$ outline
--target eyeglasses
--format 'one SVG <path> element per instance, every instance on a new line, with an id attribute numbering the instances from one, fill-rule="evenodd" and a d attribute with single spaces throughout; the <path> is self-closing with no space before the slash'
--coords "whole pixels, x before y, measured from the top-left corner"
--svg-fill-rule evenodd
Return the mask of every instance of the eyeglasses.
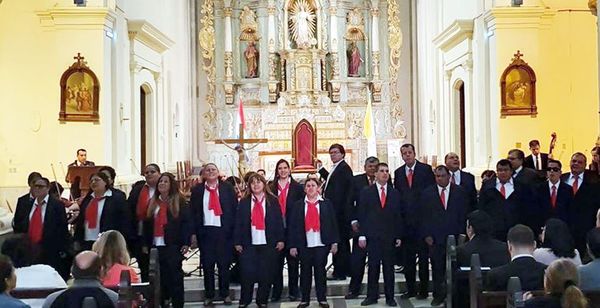
<path id="1" fill-rule="evenodd" d="M 560 172 L 561 170 L 560 168 L 556 167 L 548 167 L 547 170 L 549 171 L 556 172 Z"/>
<path id="2" fill-rule="evenodd" d="M 41 188 L 39 189 L 45 188 L 48 186 L 46 185 L 41 184 L 37 184 L 32 186 L 35 188 Z"/>

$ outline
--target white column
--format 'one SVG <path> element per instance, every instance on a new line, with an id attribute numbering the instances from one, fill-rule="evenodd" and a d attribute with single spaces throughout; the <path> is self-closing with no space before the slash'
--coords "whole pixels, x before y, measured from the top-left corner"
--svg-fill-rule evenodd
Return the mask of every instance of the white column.
<path id="1" fill-rule="evenodd" d="M 379 80 L 379 64 L 380 60 L 379 37 L 379 6 L 378 8 L 379 0 L 372 0 L 372 5 L 371 14 L 372 18 L 371 31 L 371 45 L 373 73 L 373 80 Z"/>
<path id="2" fill-rule="evenodd" d="M 339 48 L 337 25 L 338 21 L 337 14 L 337 0 L 331 0 L 329 10 L 329 17 L 330 21 L 329 25 L 330 31 L 330 41 L 329 46 L 332 58 L 332 62 L 333 78 L 335 80 L 339 79 L 339 71 L 340 69 L 338 53 L 337 52 Z"/>

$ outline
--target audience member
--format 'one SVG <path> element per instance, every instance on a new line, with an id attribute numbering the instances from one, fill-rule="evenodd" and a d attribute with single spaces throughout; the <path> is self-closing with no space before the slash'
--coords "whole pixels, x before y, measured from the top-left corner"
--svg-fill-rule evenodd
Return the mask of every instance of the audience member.
<path id="1" fill-rule="evenodd" d="M 524 225 L 519 224 L 510 229 L 507 236 L 508 244 L 508 249 L 511 256 L 511 262 L 505 265 L 492 269 L 486 277 L 485 290 L 498 291 L 506 290 L 507 283 L 510 277 L 518 277 L 521 281 L 522 290 L 539 290 L 543 288 L 543 278 L 546 265 L 538 262 L 532 256 L 535 246 L 534 234 L 530 228 Z"/>
<path id="2" fill-rule="evenodd" d="M 594 228 L 588 232 L 587 237 L 587 247 L 589 255 L 591 256 L 593 260 L 587 264 L 583 265 L 579 267 L 580 284 L 581 290 L 600 290 L 600 228 Z"/>
<path id="3" fill-rule="evenodd" d="M 546 223 L 542 230 L 541 237 L 542 242 L 541 247 L 536 249 L 533 253 L 534 258 L 539 262 L 543 264 L 548 265 L 554 261 L 562 258 L 567 259 L 574 263 L 577 266 L 581 265 L 581 260 L 578 252 L 575 248 L 575 245 L 566 223 L 559 219 L 551 218 Z"/>
<path id="4" fill-rule="evenodd" d="M 564 259 L 560 259 L 552 262 L 546 271 L 544 277 L 544 287 L 545 295 L 538 297 L 532 297 L 530 292 L 525 293 L 523 297 L 528 300 L 525 303 L 525 307 L 532 308 L 560 308 L 564 307 L 573 308 L 584 308 L 588 307 L 587 300 L 582 292 L 578 287 L 579 279 L 576 266 L 568 260 Z"/>
<path id="5" fill-rule="evenodd" d="M 466 234 L 470 241 L 457 247 L 457 258 L 458 266 L 463 267 L 469 267 L 472 254 L 476 253 L 480 255 L 481 266 L 494 268 L 506 264 L 510 261 L 510 257 L 506 243 L 500 241 L 493 238 L 492 233 L 492 219 L 485 211 L 477 210 L 467 215 L 467 223 Z"/>
<path id="6" fill-rule="evenodd" d="M 101 276 L 102 284 L 107 287 L 117 286 L 120 281 L 120 275 L 123 270 L 128 270 L 129 272 L 132 283 L 139 283 L 140 279 L 134 269 L 129 266 L 130 257 L 126 245 L 125 239 L 119 231 L 111 230 L 101 234 L 98 240 L 93 245 L 91 249 L 99 255 L 103 265 Z"/>
<path id="7" fill-rule="evenodd" d="M 13 298 L 10 294 L 10 291 L 16 287 L 17 281 L 17 277 L 15 273 L 15 270 L 9 258 L 5 256 L 0 256 L 0 307 L 7 308 L 29 308 L 30 306 L 23 302 L 18 299 Z"/>
<path id="8" fill-rule="evenodd" d="M 117 293 L 102 286 L 100 282 L 100 278 L 102 263 L 98 254 L 92 251 L 81 251 L 74 259 L 71 271 L 74 279 L 72 284 L 69 288 L 50 294 L 46 299 L 42 308 L 56 308 L 67 307 L 67 303 L 75 303 L 84 308 L 91 307 L 116 307 L 118 299 Z"/>

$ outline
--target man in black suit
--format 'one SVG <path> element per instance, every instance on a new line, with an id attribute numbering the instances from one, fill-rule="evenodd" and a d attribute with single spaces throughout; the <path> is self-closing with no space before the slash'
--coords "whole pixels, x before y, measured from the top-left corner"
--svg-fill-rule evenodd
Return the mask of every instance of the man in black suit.
<path id="1" fill-rule="evenodd" d="M 583 153 L 577 152 L 571 156 L 570 166 L 571 172 L 562 175 L 561 180 L 572 187 L 573 195 L 573 200 L 570 207 L 569 216 L 569 225 L 578 250 L 582 259 L 587 258 L 587 253 L 585 239 L 587 232 L 595 226 L 595 216 L 600 206 L 600 188 L 598 184 L 597 179 L 593 172 L 585 169 L 587 162 L 587 158 Z"/>
<path id="2" fill-rule="evenodd" d="M 199 245 L 204 276 L 205 297 L 204 306 L 212 306 L 215 295 L 215 266 L 218 266 L 219 280 L 219 296 L 227 306 L 232 303 L 229 293 L 230 272 L 229 268 L 231 264 L 233 248 L 233 231 L 235 223 L 235 215 L 238 203 L 236 195 L 232 186 L 226 182 L 219 182 L 219 170 L 215 164 L 209 163 L 204 166 L 202 173 L 204 182 L 195 186 L 192 190 L 191 199 L 191 212 L 195 226 L 191 243 Z"/>
<path id="3" fill-rule="evenodd" d="M 546 170 L 548 166 L 549 158 L 548 154 L 540 152 L 540 144 L 538 140 L 531 140 L 529 143 L 529 147 L 531 154 L 526 157 L 523 165 L 527 168 L 530 168 L 537 171 L 542 171 Z"/>
<path id="4" fill-rule="evenodd" d="M 379 163 L 379 159 L 375 157 L 369 157 L 365 160 L 364 169 L 365 173 L 353 177 L 353 205 L 351 213 L 352 239 L 351 268 L 351 278 L 348 293 L 345 297 L 347 299 L 355 299 L 360 295 L 362 282 L 364 274 L 367 250 L 359 247 L 358 242 L 360 227 L 357 215 L 357 207 L 362 189 L 371 185 L 375 182 L 375 174 Z"/>
<path id="5" fill-rule="evenodd" d="M 507 159 L 503 159 L 497 162 L 496 168 L 497 178 L 487 181 L 480 191 L 478 208 L 489 214 L 493 220 L 494 235 L 497 240 L 505 241 L 507 232 L 512 226 L 522 222 L 528 225 L 535 225 L 535 213 L 530 190 L 513 180 L 512 175 L 511 163 Z"/>
<path id="6" fill-rule="evenodd" d="M 35 198 L 33 195 L 33 186 L 36 180 L 42 177 L 42 175 L 38 172 L 32 172 L 28 175 L 27 184 L 28 182 L 29 192 L 23 195 L 18 198 L 16 208 L 23 207 L 31 206 Z M 14 219 L 13 221 L 13 229 L 14 227 Z"/>
<path id="7" fill-rule="evenodd" d="M 569 224 L 569 208 L 572 201 L 573 195 L 572 187 L 560 180 L 562 165 L 560 161 L 556 160 L 549 160 L 547 170 L 547 174 L 548 180 L 542 183 L 537 187 L 535 195 L 537 200 L 535 203 L 539 209 L 539 221 L 537 227 L 541 228 L 549 218 L 558 218 Z"/>
<path id="8" fill-rule="evenodd" d="M 423 223 L 421 227 L 421 237 L 428 246 L 429 258 L 431 261 L 433 284 L 433 297 L 432 306 L 437 306 L 443 303 L 446 295 L 444 286 L 445 278 L 445 270 L 446 240 L 449 235 L 454 235 L 456 239 L 464 228 L 467 210 L 470 201 L 466 193 L 460 186 L 450 183 L 450 172 L 446 166 L 442 165 L 435 168 L 435 178 L 436 184 L 425 189 L 421 194 L 419 202 L 423 208 Z"/>
<path id="9" fill-rule="evenodd" d="M 521 282 L 522 289 L 527 291 L 536 290 L 542 290 L 544 287 L 544 276 L 546 265 L 540 263 L 535 260 L 532 254 L 536 246 L 534 235 L 532 231 L 529 227 L 519 224 L 510 229 L 507 236 L 508 242 L 508 249 L 511 256 L 511 262 L 507 264 L 493 269 L 487 274 L 484 286 L 485 290 L 496 291 L 505 291 L 510 277 L 518 277 Z"/>
<path id="10" fill-rule="evenodd" d="M 459 267 L 470 267 L 471 255 L 475 253 L 479 254 L 482 267 L 487 267 L 494 268 L 508 263 L 510 259 L 506 243 L 497 240 L 492 237 L 492 219 L 485 211 L 477 210 L 467 215 L 467 224 L 466 233 L 469 241 L 464 244 L 457 247 L 457 262 Z"/>
<path id="11" fill-rule="evenodd" d="M 87 151 L 84 149 L 78 149 L 77 152 L 77 159 L 72 163 L 68 165 L 68 167 L 83 166 L 95 166 L 95 163 L 92 161 L 88 161 L 87 158 Z"/>
<path id="12" fill-rule="evenodd" d="M 395 190 L 388 184 L 389 176 L 389 166 L 385 163 L 378 163 L 375 184 L 364 188 L 361 192 L 357 210 L 360 227 L 358 245 L 362 248 L 367 250 L 369 256 L 368 261 L 368 283 L 367 298 L 361 302 L 361 306 L 376 304 L 379 296 L 379 277 L 381 265 L 383 265 L 384 289 L 387 306 L 397 306 L 394 296 L 394 247 L 400 247 L 403 229 L 400 206 L 401 202 L 400 193 Z"/>
<path id="13" fill-rule="evenodd" d="M 467 209 L 467 214 L 475 210 L 477 206 L 477 190 L 475 184 L 475 178 L 473 174 L 464 171 L 460 169 L 461 162 L 459 156 L 455 153 L 451 152 L 445 155 L 445 163 L 450 172 L 450 182 L 454 184 L 458 185 L 463 188 L 467 195 L 469 199 L 469 206 Z"/>
<path id="14" fill-rule="evenodd" d="M 340 240 L 337 254 L 333 256 L 333 265 L 334 269 L 332 275 L 333 276 L 327 279 L 344 280 L 350 275 L 350 247 L 349 243 L 351 228 L 349 219 L 349 215 L 352 204 L 352 193 L 353 175 L 352 170 L 348 164 L 344 160 L 345 154 L 345 150 L 343 146 L 339 144 L 332 144 L 329 149 L 330 158 L 333 163 L 331 171 L 329 172 L 321 166 L 319 166 L 319 173 L 325 181 L 323 192 L 323 197 L 332 201 L 336 214 Z"/>
<path id="15" fill-rule="evenodd" d="M 418 201 L 421 192 L 424 189 L 435 184 L 435 179 L 431 165 L 421 163 L 415 159 L 415 150 L 413 144 L 404 144 L 401 148 L 401 154 L 405 164 L 394 171 L 394 188 L 399 191 L 402 199 L 402 217 L 405 224 L 405 231 L 403 240 L 404 260 L 405 272 L 407 287 L 407 292 L 401 296 L 405 299 L 416 296 L 416 260 L 418 255 L 419 278 L 420 282 L 417 299 L 427 299 L 429 275 L 427 258 L 428 254 L 428 249 L 425 243 L 419 237 L 419 228 L 421 224 L 422 213 L 422 209 Z"/>
<path id="16" fill-rule="evenodd" d="M 507 158 L 510 162 L 513 172 L 512 176 L 515 182 L 525 186 L 532 187 L 536 185 L 540 182 L 540 178 L 538 174 L 535 170 L 523 166 L 524 160 L 524 152 L 518 149 L 513 149 L 508 152 L 508 156 Z"/>
<path id="17" fill-rule="evenodd" d="M 68 258 L 68 254 L 70 242 L 70 237 L 68 230 L 66 212 L 61 202 L 49 196 L 49 187 L 50 181 L 46 178 L 40 177 L 33 180 L 32 185 L 31 193 L 34 198 L 32 202 L 22 203 L 16 207 L 13 223 L 13 229 L 15 233 L 23 233 L 28 235 L 34 248 L 34 263 L 38 263 L 50 265 L 58 271 L 66 281 L 69 276 Z"/>

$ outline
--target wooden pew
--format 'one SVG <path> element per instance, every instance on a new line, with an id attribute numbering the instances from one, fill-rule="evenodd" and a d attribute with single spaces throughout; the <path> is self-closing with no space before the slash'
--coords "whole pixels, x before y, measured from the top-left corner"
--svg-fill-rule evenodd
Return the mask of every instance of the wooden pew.
<path id="1" fill-rule="evenodd" d="M 454 274 L 455 270 L 457 261 L 456 242 L 454 235 L 449 235 L 447 239 L 446 248 L 446 267 L 445 271 L 446 275 L 446 298 L 445 300 L 446 304 L 446 308 L 453 308 L 453 298 L 456 293 L 455 289 L 454 278 Z"/>

